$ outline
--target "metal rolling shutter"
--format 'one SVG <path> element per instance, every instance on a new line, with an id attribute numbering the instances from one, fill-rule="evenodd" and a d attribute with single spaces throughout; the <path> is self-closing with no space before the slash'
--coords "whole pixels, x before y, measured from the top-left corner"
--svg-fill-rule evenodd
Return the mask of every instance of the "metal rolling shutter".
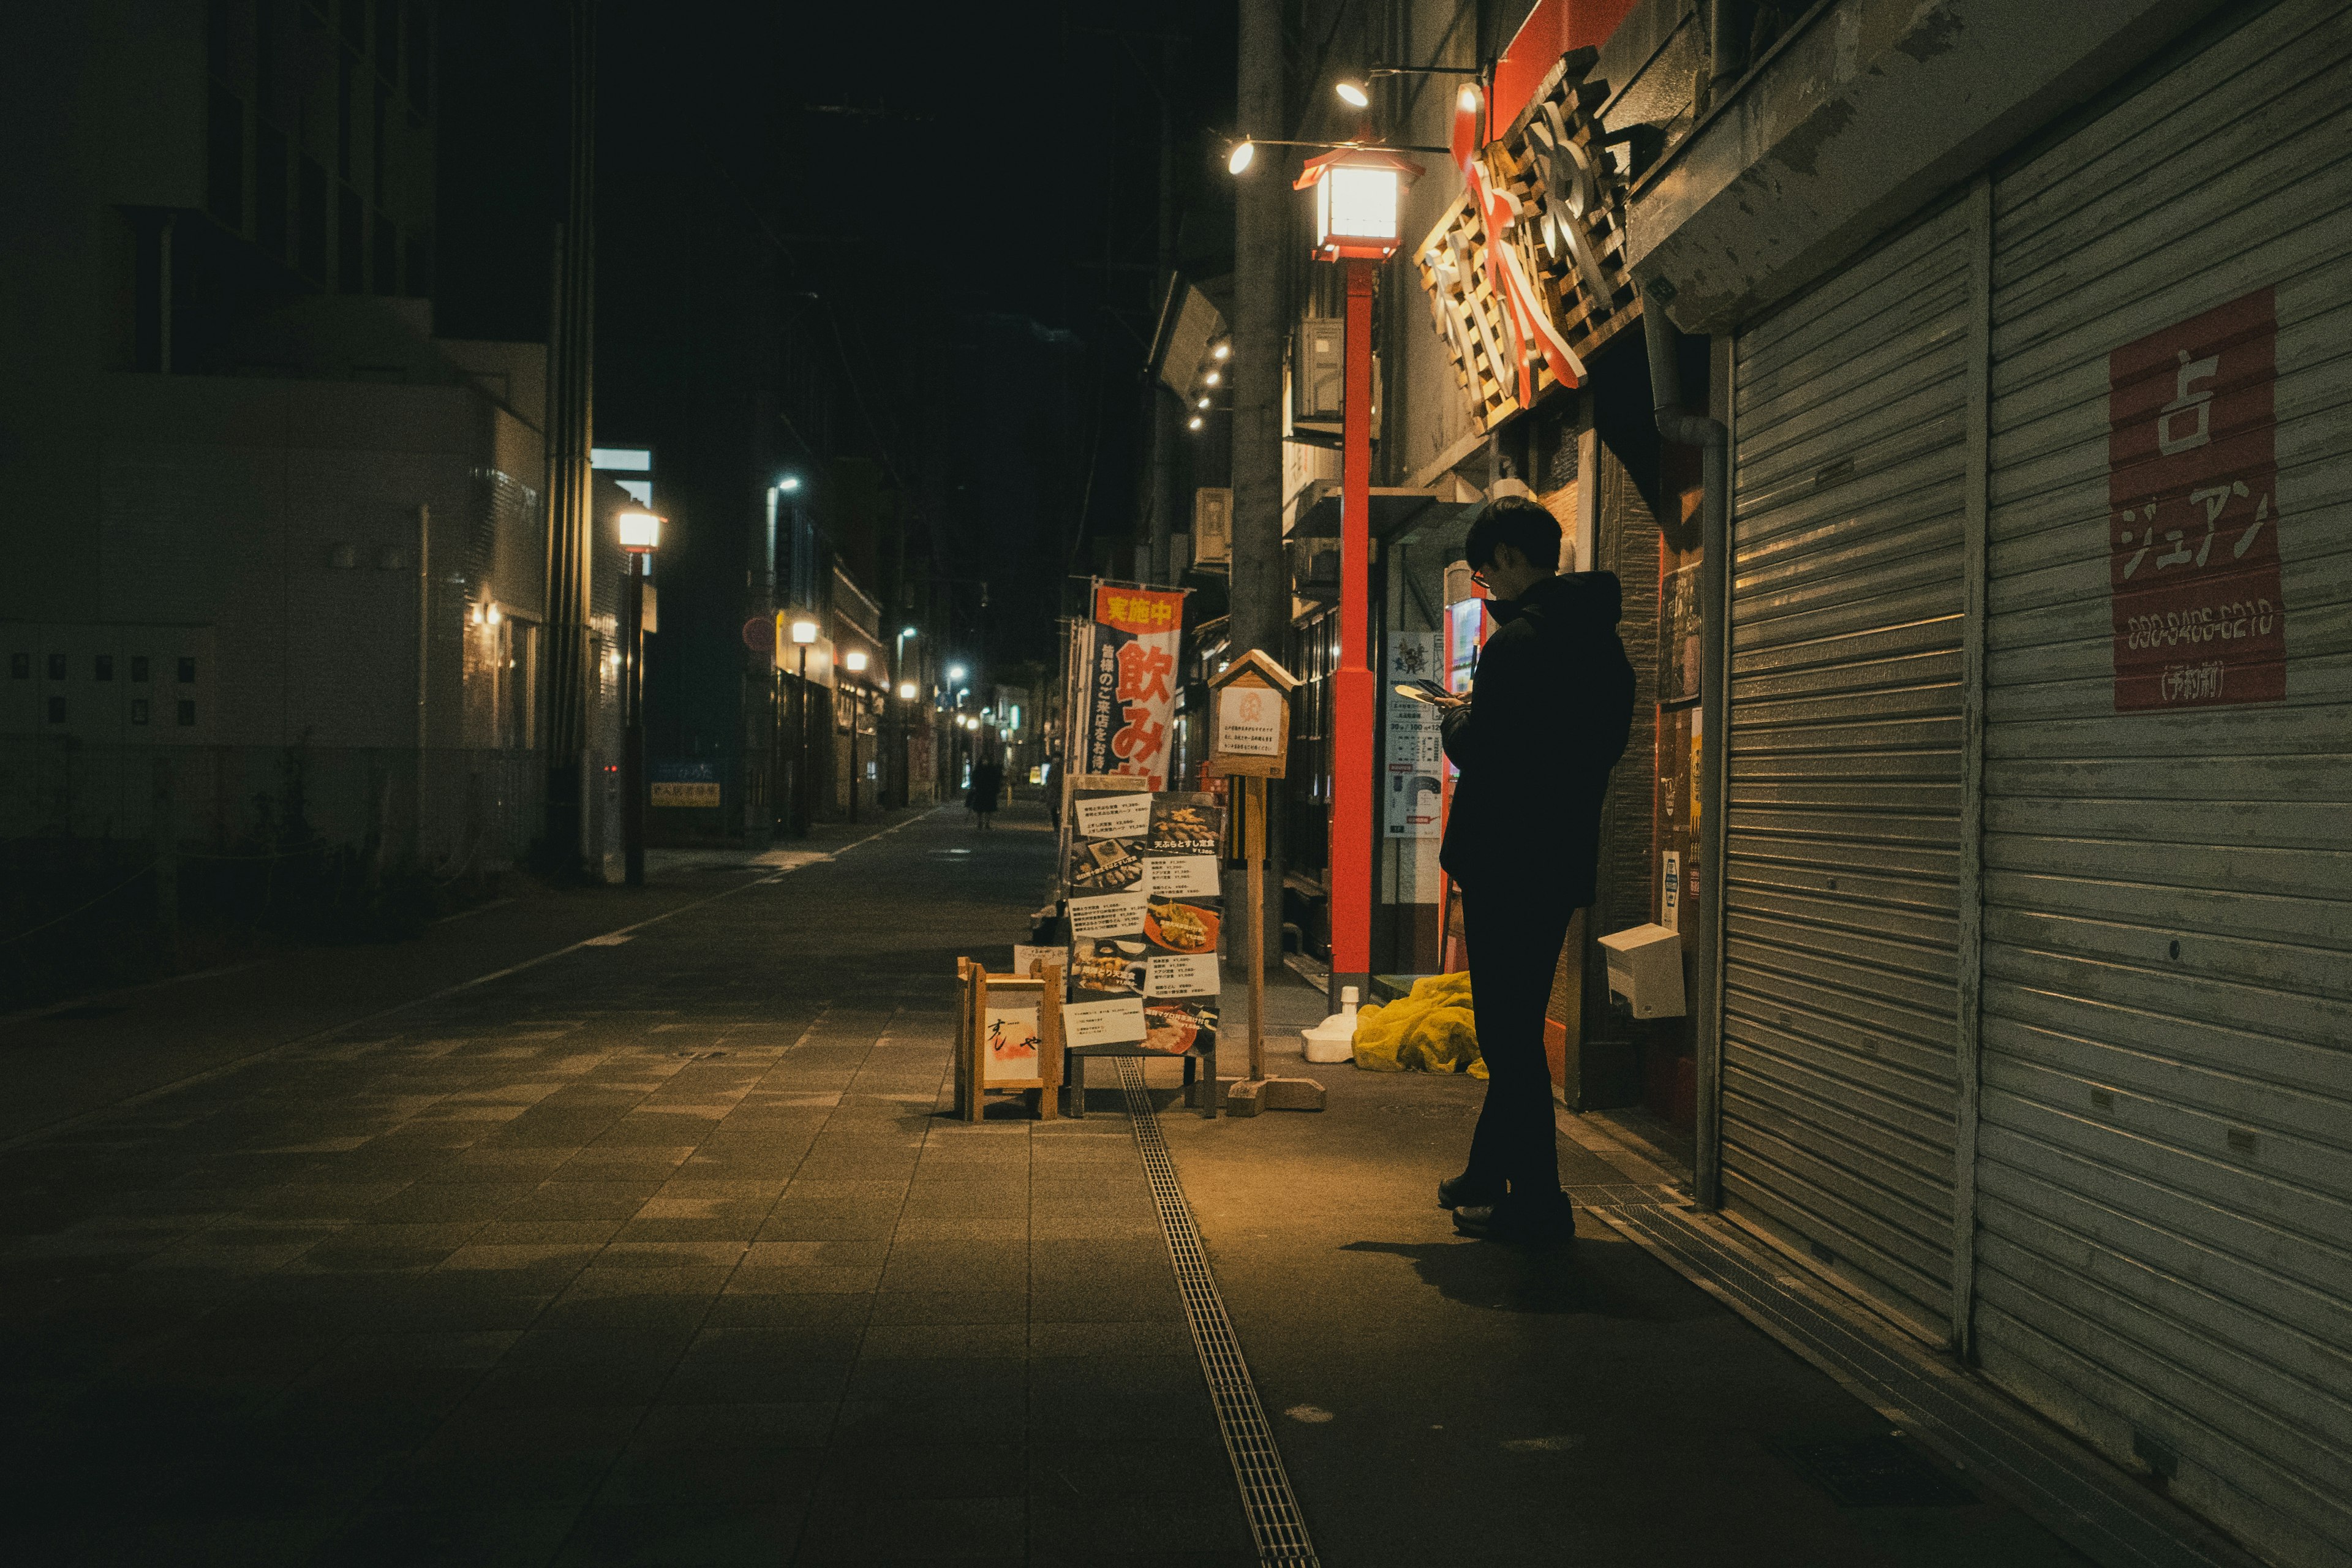
<path id="1" fill-rule="evenodd" d="M 2352 1564 L 2352 14 L 2337 0 L 2288 0 L 2186 47 L 2133 89 L 1995 180 L 1977 1342 L 1986 1373 L 2126 1464 L 2169 1477 L 2169 1492 L 2279 1562 Z M 2129 479 L 2110 498 L 2110 358 L 2217 309 L 2240 321 L 2249 291 L 2268 288 L 2275 322 L 2274 544 L 2284 632 L 2283 696 L 2244 704 L 2122 709 L 2109 597 L 2130 547 L 2111 552 Z M 2259 454 L 2242 397 L 2211 421 L 2236 442 L 2219 468 Z M 2268 697 L 2241 666 L 2221 671 L 2221 691 Z M 2251 364 L 2238 342 L 2220 351 L 2217 386 Z M 2242 538 L 2252 497 L 2221 519 L 2222 540 Z M 2178 398 L 2171 352 L 2155 370 Z"/>
<path id="2" fill-rule="evenodd" d="M 1969 285 L 1964 208 L 1937 211 L 1737 339 L 1734 380 L 1735 481 L 1721 1096 L 1723 1189 L 1727 1205 L 1937 1342 L 1948 1338 L 1950 1311 L 1959 807 L 1964 434 Z"/>

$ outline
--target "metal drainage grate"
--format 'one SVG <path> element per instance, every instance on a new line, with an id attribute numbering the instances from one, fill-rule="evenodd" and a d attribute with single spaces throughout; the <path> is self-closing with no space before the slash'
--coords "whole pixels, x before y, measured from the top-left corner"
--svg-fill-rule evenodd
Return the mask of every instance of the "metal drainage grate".
<path id="1" fill-rule="evenodd" d="M 1773 1450 L 1845 1508 L 1969 1506 L 1980 1500 L 1939 1471 L 1900 1440 L 1899 1433 L 1856 1438 L 1781 1439 L 1769 1444 Z"/>
<path id="2" fill-rule="evenodd" d="M 1119 1078 L 1135 1137 L 1152 1191 L 1192 1332 L 1262 1563 L 1317 1566 L 1318 1561 L 1218 1289 L 1146 1090 L 1139 1062 L 1132 1058 L 1118 1058 Z"/>

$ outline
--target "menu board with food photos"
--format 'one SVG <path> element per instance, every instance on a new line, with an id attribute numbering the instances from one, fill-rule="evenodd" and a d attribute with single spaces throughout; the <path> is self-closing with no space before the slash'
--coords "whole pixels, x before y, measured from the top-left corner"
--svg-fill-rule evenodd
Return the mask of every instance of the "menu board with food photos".
<path id="1" fill-rule="evenodd" d="M 1074 940 L 1070 973 L 1075 1005 L 1134 997 L 1142 1003 L 1144 1037 L 1110 1044 L 1179 1056 L 1213 1041 L 1217 1020 L 1219 963 L 1224 915 L 1220 873 L 1225 813 L 1213 795 L 1185 792 L 1092 794 L 1080 784 L 1074 793 L 1070 848 L 1064 879 Z"/>

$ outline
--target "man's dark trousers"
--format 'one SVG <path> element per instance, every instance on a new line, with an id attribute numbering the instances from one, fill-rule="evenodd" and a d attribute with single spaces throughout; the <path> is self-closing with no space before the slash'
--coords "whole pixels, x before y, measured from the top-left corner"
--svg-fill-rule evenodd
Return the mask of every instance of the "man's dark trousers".
<path id="1" fill-rule="evenodd" d="M 1542 1194 L 1559 1191 L 1553 1090 L 1544 1039 L 1548 1001 L 1572 913 L 1559 898 L 1557 887 L 1528 889 L 1551 898 L 1516 896 L 1508 882 L 1486 893 L 1463 893 L 1476 1035 L 1489 1077 L 1485 1102 L 1475 1128 L 1466 1173 L 1478 1186 L 1507 1180 L 1513 1194 Z"/>

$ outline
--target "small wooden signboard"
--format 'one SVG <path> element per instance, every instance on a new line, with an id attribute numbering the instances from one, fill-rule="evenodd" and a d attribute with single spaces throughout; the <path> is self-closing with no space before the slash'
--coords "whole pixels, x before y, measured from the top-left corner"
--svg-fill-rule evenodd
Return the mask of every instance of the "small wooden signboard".
<path id="1" fill-rule="evenodd" d="M 1212 694 L 1210 771 L 1228 776 L 1262 779 L 1286 777 L 1289 724 L 1288 693 L 1301 683 L 1271 658 L 1256 648 L 1244 651 L 1209 680 Z"/>
<path id="2" fill-rule="evenodd" d="M 1210 771 L 1241 781 L 1248 893 L 1248 950 L 1243 960 L 1250 982 L 1249 1078 L 1225 1087 L 1223 1100 L 1229 1116 L 1255 1116 L 1264 1110 L 1323 1110 L 1326 1093 L 1319 1082 L 1307 1079 L 1269 1077 L 1265 1070 L 1264 1031 L 1264 965 L 1265 779 L 1285 777 L 1289 728 L 1288 693 L 1301 683 L 1260 649 L 1244 651 L 1210 680 L 1212 712 Z"/>
<path id="3" fill-rule="evenodd" d="M 1056 1097 L 1063 1079 L 1062 970 L 1053 963 L 1043 964 L 1037 976 L 989 974 L 982 963 L 959 957 L 960 999 L 956 1051 L 956 1114 L 966 1121 L 981 1121 L 987 1092 L 1011 1090 L 1034 1092 L 1038 1120 L 1050 1121 L 1057 1118 Z"/>

